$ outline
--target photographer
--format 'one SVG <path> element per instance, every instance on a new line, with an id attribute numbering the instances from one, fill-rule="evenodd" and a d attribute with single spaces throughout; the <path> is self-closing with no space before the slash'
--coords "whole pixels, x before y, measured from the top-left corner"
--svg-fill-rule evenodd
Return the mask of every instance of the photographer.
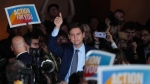
<path id="1" fill-rule="evenodd" d="M 56 65 L 57 67 L 55 58 L 53 58 L 52 54 L 51 54 L 47 48 L 47 47 L 46 43 L 44 39 L 41 39 L 42 36 L 32 32 L 33 33 L 28 33 L 25 35 L 24 36 L 25 40 L 29 47 L 28 46 L 28 50 L 29 54 L 33 56 L 33 62 L 32 66 L 34 73 L 35 71 L 36 78 L 36 82 L 40 82 L 38 84 L 46 83 L 47 80 L 51 80 L 49 81 L 53 82 L 57 81 L 57 73 L 55 71 L 54 72 Z"/>

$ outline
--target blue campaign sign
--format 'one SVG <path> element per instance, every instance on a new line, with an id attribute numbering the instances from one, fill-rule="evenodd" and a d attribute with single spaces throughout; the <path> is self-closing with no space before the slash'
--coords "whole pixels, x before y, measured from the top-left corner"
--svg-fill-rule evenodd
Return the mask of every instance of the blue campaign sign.
<path id="1" fill-rule="evenodd" d="M 89 51 L 86 55 L 86 62 L 84 72 L 84 77 L 88 80 L 92 80 L 90 79 L 96 80 L 97 78 L 97 72 L 98 66 L 106 66 L 113 65 L 114 60 L 115 58 L 115 54 L 110 53 L 108 52 L 97 50 L 93 50 Z"/>
<path id="2" fill-rule="evenodd" d="M 30 24 L 34 24 L 41 23 L 38 15 L 34 4 L 24 4 L 20 5 L 12 6 L 10 7 L 6 7 L 5 10 L 9 24 L 11 28 L 14 27 L 25 25 L 26 25 L 26 23 Z"/>
<path id="3" fill-rule="evenodd" d="M 150 75 L 150 69 L 149 65 L 114 65 L 116 66 L 99 67 L 98 70 L 98 84 L 150 84 L 150 79 L 149 81 Z"/>

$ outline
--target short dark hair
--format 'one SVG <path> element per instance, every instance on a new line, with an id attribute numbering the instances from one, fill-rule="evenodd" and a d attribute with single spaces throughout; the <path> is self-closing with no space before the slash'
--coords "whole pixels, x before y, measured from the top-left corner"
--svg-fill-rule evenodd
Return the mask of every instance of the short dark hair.
<path id="1" fill-rule="evenodd" d="M 98 20 L 100 23 L 100 18 L 97 16 L 94 15 L 92 16 L 88 19 L 88 23 L 90 24 L 91 20 L 94 18 Z"/>
<path id="2" fill-rule="evenodd" d="M 60 30 L 58 34 L 58 36 L 62 36 L 66 38 L 68 38 L 68 35 L 65 31 L 61 30 Z"/>
<path id="3" fill-rule="evenodd" d="M 127 30 L 125 29 L 135 30 L 136 31 L 137 30 L 137 26 L 136 22 L 130 21 L 126 22 L 123 26 L 123 31 Z"/>
<path id="4" fill-rule="evenodd" d="M 49 12 L 49 11 L 52 7 L 56 7 L 57 10 L 59 10 L 59 6 L 56 4 L 50 4 L 47 9 L 48 14 Z"/>
<path id="5" fill-rule="evenodd" d="M 14 82 L 15 80 L 19 80 L 20 78 L 22 69 L 25 68 L 25 65 L 23 64 L 24 63 L 18 60 L 14 60 L 14 61 L 7 65 L 6 70 L 6 76 L 9 82 Z"/>
<path id="6" fill-rule="evenodd" d="M 150 28 L 146 26 L 144 26 L 140 29 L 142 30 L 146 30 L 150 35 Z"/>
<path id="7" fill-rule="evenodd" d="M 83 34 L 84 30 L 84 29 L 80 23 L 71 23 L 69 26 L 68 32 L 69 32 L 73 29 L 75 28 L 79 28 Z"/>
<path id="8" fill-rule="evenodd" d="M 116 12 L 120 12 L 124 14 L 125 17 L 125 12 L 124 11 L 120 9 L 116 9 L 114 12 L 115 15 Z"/>
<path id="9" fill-rule="evenodd" d="M 32 33 L 28 33 L 23 36 L 26 43 L 30 46 L 31 46 L 31 40 L 34 39 L 38 39 L 39 37 L 39 35 L 37 34 Z"/>
<path id="10" fill-rule="evenodd" d="M 68 84 L 76 84 L 80 83 L 80 78 L 83 78 L 83 71 L 79 71 L 74 73 L 69 77 L 69 80 Z"/>

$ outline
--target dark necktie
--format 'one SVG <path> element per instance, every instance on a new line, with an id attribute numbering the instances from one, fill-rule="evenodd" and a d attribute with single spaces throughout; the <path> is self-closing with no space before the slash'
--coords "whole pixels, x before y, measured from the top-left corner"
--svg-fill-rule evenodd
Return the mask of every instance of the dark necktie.
<path id="1" fill-rule="evenodd" d="M 76 73 L 78 62 L 78 54 L 79 50 L 75 50 L 75 52 L 72 63 L 70 75 L 72 75 L 75 71 Z"/>

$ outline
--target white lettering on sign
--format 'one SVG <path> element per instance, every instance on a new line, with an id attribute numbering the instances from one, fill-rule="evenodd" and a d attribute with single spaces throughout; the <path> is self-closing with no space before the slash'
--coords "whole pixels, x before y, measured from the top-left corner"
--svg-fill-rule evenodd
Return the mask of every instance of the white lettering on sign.
<path id="1" fill-rule="evenodd" d="M 16 15 L 18 21 L 19 20 L 32 20 L 33 18 L 29 8 L 19 8 L 21 9 L 14 10 L 14 15 Z"/>
<path id="2" fill-rule="evenodd" d="M 96 64 L 97 66 L 100 62 L 101 58 L 97 56 L 94 56 L 92 57 L 87 60 L 87 64 L 91 64 L 89 65 L 93 64 Z"/>
<path id="3" fill-rule="evenodd" d="M 143 84 L 143 74 L 142 73 L 138 73 L 132 72 L 134 73 L 122 73 L 114 74 L 112 75 L 112 79 L 111 84 Z"/>
<path id="4" fill-rule="evenodd" d="M 86 62 L 86 66 L 87 65 L 85 68 L 85 72 L 88 73 L 96 73 L 97 71 L 97 69 L 101 59 L 101 57 L 96 56 L 92 56 L 94 57 L 90 57 Z"/>

